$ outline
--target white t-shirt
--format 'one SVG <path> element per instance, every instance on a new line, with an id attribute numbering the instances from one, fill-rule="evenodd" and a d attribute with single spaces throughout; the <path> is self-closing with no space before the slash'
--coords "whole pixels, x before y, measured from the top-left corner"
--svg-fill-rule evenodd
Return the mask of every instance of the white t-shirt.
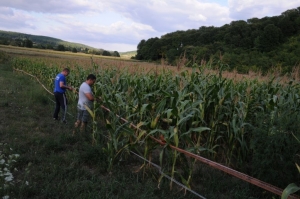
<path id="1" fill-rule="evenodd" d="M 85 106 L 83 105 L 87 105 L 90 109 L 92 109 L 93 103 L 92 101 L 88 100 L 88 99 L 85 95 L 85 93 L 91 93 L 93 95 L 91 88 L 86 82 L 83 82 L 80 87 L 79 90 L 79 98 L 77 107 L 82 110 L 86 110 Z"/>

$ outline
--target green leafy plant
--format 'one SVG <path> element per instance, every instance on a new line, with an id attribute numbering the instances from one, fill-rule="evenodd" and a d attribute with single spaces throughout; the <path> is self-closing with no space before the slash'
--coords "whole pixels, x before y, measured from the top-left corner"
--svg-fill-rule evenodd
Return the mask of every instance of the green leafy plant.
<path id="1" fill-rule="evenodd" d="M 298 184 L 292 183 L 288 185 L 284 190 L 282 194 L 281 199 L 287 199 L 289 196 L 290 195 L 300 190 L 300 186 L 296 185 Z M 296 167 L 297 167 L 299 174 L 300 172 L 300 168 L 298 164 L 296 162 Z M 294 136 L 298 142 L 300 143 L 299 139 L 297 139 L 298 138 Z"/>

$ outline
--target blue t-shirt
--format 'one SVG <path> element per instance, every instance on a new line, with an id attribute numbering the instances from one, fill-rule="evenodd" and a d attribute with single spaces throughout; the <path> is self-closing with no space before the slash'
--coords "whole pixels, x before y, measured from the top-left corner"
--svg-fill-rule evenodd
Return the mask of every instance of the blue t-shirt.
<path id="1" fill-rule="evenodd" d="M 61 82 L 65 83 L 63 84 L 66 85 L 66 80 L 65 76 L 61 73 L 59 73 L 56 77 L 54 81 L 54 92 L 65 93 L 66 89 L 67 88 L 61 88 L 60 86 L 60 82 Z"/>

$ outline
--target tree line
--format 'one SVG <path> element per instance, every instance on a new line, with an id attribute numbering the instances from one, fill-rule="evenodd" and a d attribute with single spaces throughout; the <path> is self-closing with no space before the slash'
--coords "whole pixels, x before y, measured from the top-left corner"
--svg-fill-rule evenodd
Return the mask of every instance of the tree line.
<path id="1" fill-rule="evenodd" d="M 300 52 L 300 7 L 288 10 L 277 16 L 260 18 L 252 18 L 245 21 L 243 20 L 233 21 L 220 27 L 211 26 L 207 27 L 203 26 L 198 29 L 193 29 L 185 31 L 177 31 L 161 36 L 161 38 L 152 38 L 145 40 L 141 40 L 137 46 L 137 54 L 133 59 L 149 61 L 157 61 L 164 59 L 171 65 L 176 65 L 179 59 L 184 58 L 188 60 L 187 66 L 200 65 L 206 62 L 214 60 L 220 60 L 231 70 L 235 69 L 239 72 L 246 73 L 250 70 L 256 71 L 267 72 L 271 67 L 281 68 L 282 72 L 290 72 L 294 66 L 298 66 L 300 60 L 299 56 Z"/>

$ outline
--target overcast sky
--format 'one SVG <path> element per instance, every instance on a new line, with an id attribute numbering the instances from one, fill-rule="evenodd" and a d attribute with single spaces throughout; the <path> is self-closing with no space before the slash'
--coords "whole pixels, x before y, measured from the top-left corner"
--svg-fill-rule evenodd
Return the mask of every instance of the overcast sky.
<path id="1" fill-rule="evenodd" d="M 96 48 L 114 51 L 123 52 L 136 50 L 138 43 L 143 39 L 147 39 L 155 37 L 161 37 L 162 35 L 180 30 L 197 29 L 202 26 L 212 26 L 219 27 L 237 20 L 246 20 L 254 17 L 261 18 L 267 16 L 276 16 L 289 9 L 300 7 L 300 0 L 105 0 L 0 0 L 0 30 L 19 32 L 23 33 L 53 37 L 67 41 L 85 44 Z"/>

